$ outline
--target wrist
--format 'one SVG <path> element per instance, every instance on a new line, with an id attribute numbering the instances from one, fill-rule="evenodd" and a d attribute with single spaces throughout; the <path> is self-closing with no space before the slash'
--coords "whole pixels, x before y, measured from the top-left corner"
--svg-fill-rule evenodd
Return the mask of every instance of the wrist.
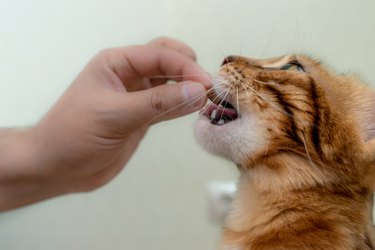
<path id="1" fill-rule="evenodd" d="M 48 172 L 48 167 L 43 163 L 43 159 L 39 144 L 35 137 L 33 128 L 25 129 L 6 129 L 0 130 L 0 211 L 6 210 L 32 203 L 58 195 L 64 193 L 62 186 L 58 184 L 56 177 L 51 176 Z"/>

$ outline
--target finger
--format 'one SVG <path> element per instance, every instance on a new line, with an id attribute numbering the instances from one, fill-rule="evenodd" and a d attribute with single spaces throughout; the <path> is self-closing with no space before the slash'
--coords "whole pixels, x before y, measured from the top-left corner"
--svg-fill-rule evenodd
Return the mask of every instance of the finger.
<path id="1" fill-rule="evenodd" d="M 159 78 L 157 79 L 150 79 L 152 86 L 157 86 L 165 84 L 167 81 L 168 83 L 168 79 L 166 78 Z"/>
<path id="2" fill-rule="evenodd" d="M 129 124 L 134 128 L 152 124 L 186 115 L 198 110 L 203 107 L 207 100 L 206 89 L 200 83 L 190 82 L 183 82 L 183 83 L 163 85 L 146 90 L 124 94 L 118 102 L 121 105 L 119 109 L 121 113 L 118 115 L 123 117 L 123 123 L 125 128 L 129 129 Z"/>
<path id="3" fill-rule="evenodd" d="M 195 53 L 192 49 L 191 47 L 180 41 L 172 38 L 166 37 L 158 37 L 150 42 L 149 44 L 163 47 L 168 48 L 175 51 L 180 53 L 195 61 L 196 61 L 196 57 Z"/>
<path id="4" fill-rule="evenodd" d="M 149 42 L 149 44 L 164 47 L 173 50 L 182 54 L 195 61 L 196 61 L 196 55 L 192 48 L 190 47 L 186 44 L 176 39 L 175 39 L 168 37 L 163 36 L 161 37 L 156 38 Z M 158 86 L 163 84 L 167 82 L 169 80 L 166 78 L 158 78 L 156 79 L 150 79 L 152 83 L 153 86 Z"/>
<path id="5" fill-rule="evenodd" d="M 151 88 L 156 85 L 149 79 L 145 77 L 137 79 L 135 79 L 130 84 L 130 82 L 125 86 L 128 93 L 129 92 L 133 92 L 147 89 Z"/>
<path id="6" fill-rule="evenodd" d="M 115 73 L 122 82 L 126 88 L 135 89 L 134 85 L 141 79 L 145 77 L 151 79 L 155 78 L 170 79 L 178 81 L 189 81 L 201 82 L 206 88 L 210 88 L 210 77 L 199 65 L 189 58 L 175 51 L 161 47 L 157 47 L 148 45 L 139 45 L 141 46 L 136 46 L 106 50 L 99 57 L 98 61 L 105 61 L 108 65 L 113 73 Z"/>

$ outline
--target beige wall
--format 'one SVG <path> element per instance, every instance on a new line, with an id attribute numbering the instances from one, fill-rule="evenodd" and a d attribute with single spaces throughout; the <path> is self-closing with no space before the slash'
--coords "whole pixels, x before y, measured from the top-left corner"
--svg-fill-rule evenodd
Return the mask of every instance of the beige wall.
<path id="1" fill-rule="evenodd" d="M 339 70 L 359 72 L 370 82 L 375 83 L 374 61 L 375 56 L 374 1 L 317 0 L 313 1 L 293 0 L 232 1 L 212 0 L 148 0 L 127 1 L 113 0 L 48 1 L 44 0 L 0 0 L 0 126 L 24 126 L 33 124 L 45 113 L 91 56 L 101 48 L 143 42 L 162 34 L 170 35 L 186 41 L 196 50 L 201 64 L 213 74 L 226 54 L 240 54 L 258 57 L 273 56 L 298 51 L 306 52 L 323 59 Z M 209 223 L 206 214 L 206 184 L 213 180 L 233 180 L 237 174 L 232 164 L 205 154 L 194 141 L 191 128 L 196 114 L 184 118 L 160 124 L 153 128 L 128 166 L 114 181 L 105 187 L 89 194 L 69 195 L 11 212 L 0 214 L 0 249 L 13 250 L 86 250 L 118 249 L 141 250 L 199 250 L 214 249 L 218 237 L 219 227 Z"/>

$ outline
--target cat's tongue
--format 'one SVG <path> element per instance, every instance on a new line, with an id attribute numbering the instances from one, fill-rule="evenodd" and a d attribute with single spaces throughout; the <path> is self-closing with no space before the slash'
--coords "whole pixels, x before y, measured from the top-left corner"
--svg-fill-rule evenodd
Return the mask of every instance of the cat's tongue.
<path id="1" fill-rule="evenodd" d="M 221 126 L 227 123 L 236 119 L 237 119 L 238 115 L 237 111 L 235 109 L 227 107 L 217 105 L 217 104 L 212 103 L 205 109 L 203 115 L 204 115 L 209 119 L 212 124 Z"/>

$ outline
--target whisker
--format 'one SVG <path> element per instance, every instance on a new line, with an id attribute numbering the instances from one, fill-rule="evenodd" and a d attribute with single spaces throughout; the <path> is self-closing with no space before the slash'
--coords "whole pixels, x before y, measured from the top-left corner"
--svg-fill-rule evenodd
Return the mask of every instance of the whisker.
<path id="1" fill-rule="evenodd" d="M 248 89 L 250 90 L 264 100 L 264 101 L 269 102 L 268 100 L 253 88 L 250 86 L 246 86 L 245 83 L 244 83 L 240 80 L 238 80 L 241 84 L 243 88 Z"/>
<path id="2" fill-rule="evenodd" d="M 267 52 L 268 52 L 272 42 L 274 41 L 273 39 L 275 32 L 276 28 L 274 25 L 271 32 L 270 38 L 269 38 L 265 48 L 262 53 L 260 57 L 261 58 L 263 58 Z"/>
<path id="3" fill-rule="evenodd" d="M 152 119 L 151 119 L 150 123 L 151 123 L 164 115 L 173 111 L 180 107 L 192 102 L 193 102 L 205 95 L 207 95 L 207 92 L 209 91 L 207 91 L 203 93 L 199 95 L 198 95 L 195 97 L 176 106 L 156 116 Z"/>
<path id="4" fill-rule="evenodd" d="M 262 100 L 264 100 L 275 107 L 276 108 L 281 112 L 288 116 L 293 118 L 292 114 L 290 114 L 286 112 L 285 111 L 280 109 L 280 108 L 276 106 L 272 103 L 264 99 Z M 309 124 L 314 127 L 319 127 L 316 124 L 312 123 L 311 122 L 306 120 L 306 119 L 303 120 Z M 271 83 L 261 81 L 254 79 L 254 81 L 262 84 L 269 84 Z M 309 103 L 306 104 L 310 105 Z M 298 100 L 301 101 L 303 100 Z M 300 93 L 299 95 L 301 95 Z M 295 98 L 294 100 L 296 100 Z"/>
<path id="5" fill-rule="evenodd" d="M 149 77 L 151 79 L 157 79 L 174 78 L 180 78 L 190 76 L 208 76 L 205 74 L 183 74 L 179 75 L 157 75 Z"/>
<path id="6" fill-rule="evenodd" d="M 221 103 L 220 101 L 220 105 L 222 105 L 229 93 L 233 85 L 232 83 L 228 88 L 226 93 L 224 97 L 223 96 Z M 223 116 L 223 113 L 225 112 L 222 112 L 219 120 L 221 120 Z"/>
<path id="7" fill-rule="evenodd" d="M 248 89 L 250 90 L 265 101 L 277 110 L 283 114 L 293 119 L 294 119 L 294 116 L 291 114 L 282 109 L 275 104 L 269 101 L 263 96 L 253 88 L 251 86 L 247 86 L 240 80 L 237 81 L 241 83 L 241 84 L 245 90 Z M 319 126 L 305 119 L 303 119 L 303 121 L 312 126 L 318 128 Z M 254 81 L 259 83 L 266 84 L 271 84 L 269 83 L 264 82 L 254 79 Z"/>
<path id="8" fill-rule="evenodd" d="M 259 79 L 253 79 L 253 81 L 261 84 L 270 84 L 270 83 L 258 80 Z"/>
<path id="9" fill-rule="evenodd" d="M 267 157 L 269 148 L 270 140 L 271 138 L 270 133 L 267 129 L 268 135 L 268 141 L 266 149 L 264 156 L 264 159 Z"/>
<path id="10" fill-rule="evenodd" d="M 226 93 L 222 99 L 220 103 L 220 105 L 222 105 L 229 93 L 233 85 L 232 84 L 227 88 Z"/>
<path id="11" fill-rule="evenodd" d="M 220 98 L 221 98 L 221 96 L 228 90 L 224 89 L 222 92 L 218 93 L 216 97 L 212 100 L 213 103 Z M 212 108 L 210 107 L 214 105 L 211 104 L 209 105 L 207 105 L 203 110 L 203 112 L 205 112 L 210 108 Z"/>
<path id="12" fill-rule="evenodd" d="M 208 92 L 211 91 L 219 86 L 224 85 L 225 85 L 225 83 L 224 81 L 216 84 L 212 87 L 208 89 L 203 93 L 193 98 L 178 105 L 166 111 L 161 114 L 160 114 L 153 118 L 150 122 L 151 123 L 164 115 L 173 111 L 180 107 L 188 104 L 195 101 L 205 95 L 207 95 Z M 220 92 L 216 98 L 220 98 L 220 96 L 227 90 L 224 90 L 221 94 Z"/>
<path id="13" fill-rule="evenodd" d="M 253 88 L 249 86 L 245 86 L 243 82 L 240 80 L 238 80 L 242 85 L 245 88 L 251 89 L 250 90 L 261 98 L 266 102 L 275 108 L 282 113 L 290 117 L 293 117 L 292 114 L 289 113 L 283 110 L 275 104 L 269 101 L 263 96 Z"/>
<path id="14" fill-rule="evenodd" d="M 236 92 L 237 106 L 237 113 L 240 114 L 239 98 L 239 96 L 238 88 L 236 85 Z"/>
<path id="15" fill-rule="evenodd" d="M 314 167 L 314 165 L 310 156 L 306 143 L 305 139 L 305 135 L 303 133 L 302 135 L 302 139 L 305 149 L 305 150 L 307 154 L 307 156 L 312 167 Z"/>
<path id="16" fill-rule="evenodd" d="M 248 96 L 250 96 L 250 92 L 248 91 L 246 86 L 239 80 L 239 81 L 243 88 L 246 92 Z"/>
<path id="17" fill-rule="evenodd" d="M 244 87 L 246 90 L 246 87 L 253 91 L 255 93 L 261 98 L 276 108 L 281 112 L 288 116 L 292 117 L 294 120 L 294 117 L 290 114 L 289 113 L 282 110 L 277 106 L 271 102 L 270 102 L 264 98 L 261 94 L 256 91 L 251 87 L 249 86 L 245 86 L 243 82 L 239 80 L 239 81 Z M 314 165 L 308 150 L 305 138 L 305 137 L 304 133 L 302 139 L 304 146 L 305 150 L 307 154 L 307 156 L 312 167 L 314 167 Z M 317 126 L 315 124 L 311 124 L 311 122 L 307 121 L 307 122 L 313 126 Z M 267 146 L 267 152 L 268 150 L 268 144 Z"/>

